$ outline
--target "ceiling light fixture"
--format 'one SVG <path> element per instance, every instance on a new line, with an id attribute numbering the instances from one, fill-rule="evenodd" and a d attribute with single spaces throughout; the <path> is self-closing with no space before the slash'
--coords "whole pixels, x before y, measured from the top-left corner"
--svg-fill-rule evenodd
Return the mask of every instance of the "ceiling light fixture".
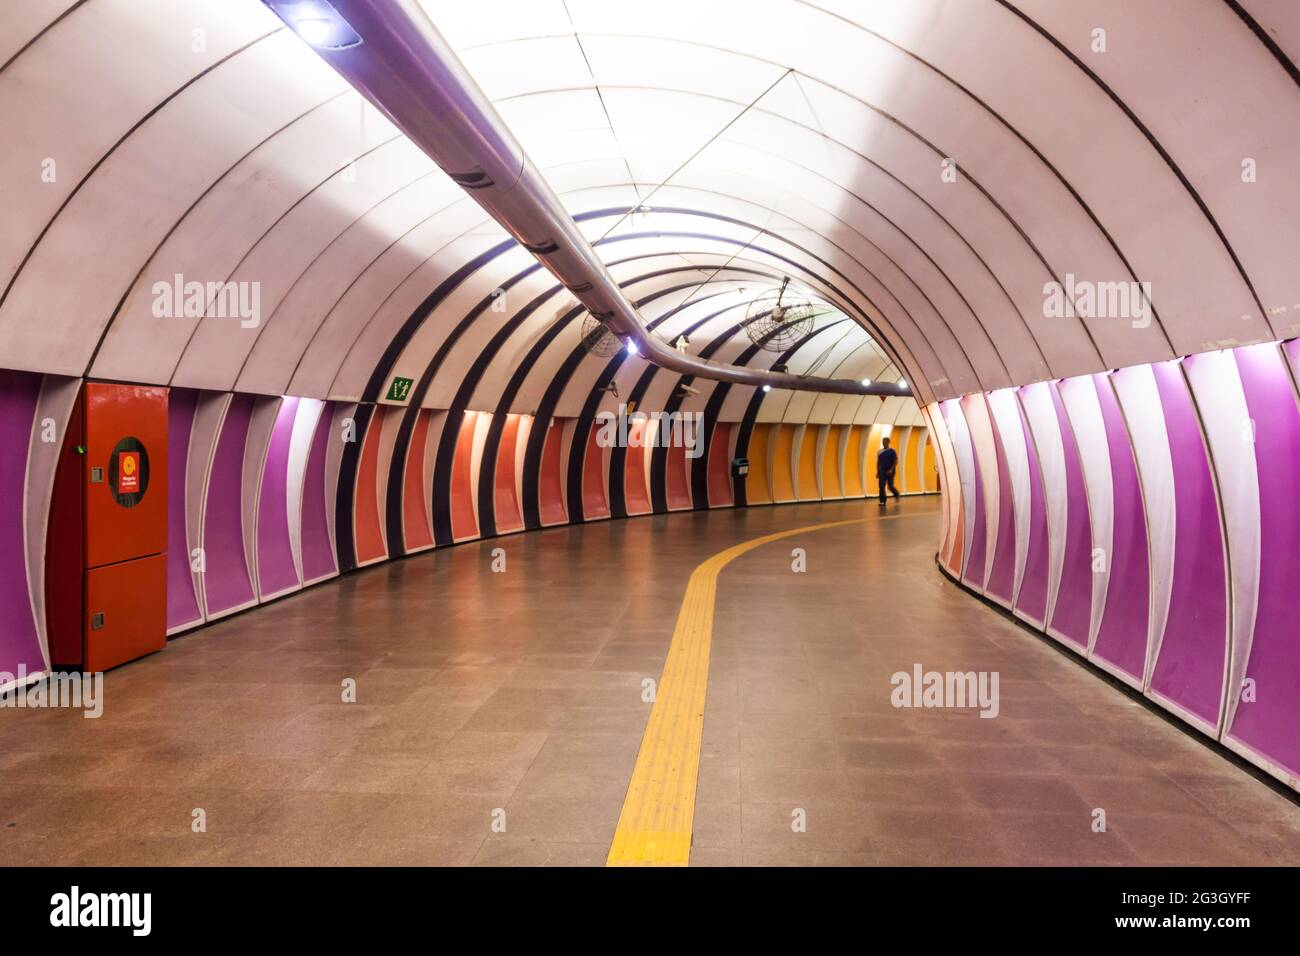
<path id="1" fill-rule="evenodd" d="M 362 39 L 328 0 L 264 0 L 267 6 L 288 26 L 307 43 L 315 48 L 325 50 L 340 50 L 353 48 L 362 44 Z"/>

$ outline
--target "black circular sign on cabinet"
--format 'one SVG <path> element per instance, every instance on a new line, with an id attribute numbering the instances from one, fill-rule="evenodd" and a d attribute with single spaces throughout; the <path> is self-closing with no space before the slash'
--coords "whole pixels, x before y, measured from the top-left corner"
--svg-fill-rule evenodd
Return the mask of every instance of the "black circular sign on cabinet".
<path id="1" fill-rule="evenodd" d="M 142 442 L 134 437 L 125 437 L 118 442 L 111 453 L 108 466 L 109 489 L 115 501 L 124 508 L 132 508 L 141 502 L 148 488 L 150 471 L 148 454 Z"/>

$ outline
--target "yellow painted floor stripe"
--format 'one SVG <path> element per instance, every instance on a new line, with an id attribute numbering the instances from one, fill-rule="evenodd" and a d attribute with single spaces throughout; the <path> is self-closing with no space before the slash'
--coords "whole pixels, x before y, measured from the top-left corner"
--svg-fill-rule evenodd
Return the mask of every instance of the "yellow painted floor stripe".
<path id="1" fill-rule="evenodd" d="M 764 536 L 731 547 L 707 559 L 693 571 L 688 584 L 607 861 L 607 866 L 686 866 L 689 861 L 707 687 L 717 576 L 731 561 L 764 544 L 804 533 L 865 522 L 866 517 L 796 528 Z"/>

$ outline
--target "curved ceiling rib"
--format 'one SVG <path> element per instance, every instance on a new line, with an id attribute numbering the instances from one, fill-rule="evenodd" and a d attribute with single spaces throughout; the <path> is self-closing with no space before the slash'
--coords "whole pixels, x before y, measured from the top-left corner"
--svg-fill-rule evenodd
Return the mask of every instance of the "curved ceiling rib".
<path id="1" fill-rule="evenodd" d="M 526 248 L 568 287 L 590 312 L 656 364 L 735 382 L 855 394 L 873 390 L 890 394 L 908 394 L 905 385 L 864 385 L 855 381 L 797 377 L 771 372 L 761 374 L 680 355 L 647 334 L 643 322 L 612 280 L 595 251 L 445 42 L 413 0 L 336 0 L 347 27 L 363 38 L 343 46 L 323 46 L 317 52 L 388 116 Z M 295 2 L 264 1 L 291 26 L 295 26 Z"/>
<path id="2" fill-rule="evenodd" d="M 654 300 L 644 318 L 655 322 L 664 303 L 684 306 L 659 332 L 674 332 L 705 314 L 683 302 L 732 288 L 764 289 L 788 277 L 853 320 L 853 333 L 816 364 L 824 345 L 803 349 L 792 369 L 861 379 L 883 351 L 924 401 L 1300 334 L 1300 291 L 1293 266 L 1300 188 L 1288 168 L 1300 148 L 1300 12 L 1292 5 L 1253 0 L 1184 0 L 1177 19 L 1124 0 L 1069 4 L 1041 0 L 659 0 L 652 6 L 607 0 L 402 0 L 425 10 L 546 180 L 616 284 L 671 267 L 698 268 L 698 290 Z M 420 376 L 454 324 L 477 315 L 431 384 L 429 402 L 449 401 L 481 345 L 505 336 L 475 389 L 475 403 L 494 408 L 513 371 L 575 301 L 561 288 L 504 331 L 554 280 L 456 184 L 256 0 L 29 0 L 0 15 L 0 108 L 8 122 L 0 178 L 35 186 L 9 192 L 0 249 L 0 334 L 9 368 L 305 397 L 381 400 L 390 375 Z M 259 286 L 262 316 L 250 329 L 210 315 L 157 319 L 154 285 L 180 275 L 202 281 Z M 1149 307 L 1146 328 L 1122 318 L 1046 314 L 1046 286 L 1069 278 L 1130 284 Z M 576 322 L 553 334 L 520 388 L 525 405 L 577 344 Z M 714 361 L 738 362 L 745 334 L 712 346 L 726 315 L 700 328 Z M 502 309 L 477 310 L 499 288 L 512 290 Z M 1108 32 L 1106 52 L 1091 49 L 1096 26 Z M 954 161 L 955 182 L 940 180 L 943 159 Z M 653 396 L 676 375 L 651 375 Z M 678 280 L 643 279 L 638 293 Z M 1259 167 L 1250 183 L 1240 172 L 1245 159 Z M 763 416 L 787 401 L 770 395 Z"/>

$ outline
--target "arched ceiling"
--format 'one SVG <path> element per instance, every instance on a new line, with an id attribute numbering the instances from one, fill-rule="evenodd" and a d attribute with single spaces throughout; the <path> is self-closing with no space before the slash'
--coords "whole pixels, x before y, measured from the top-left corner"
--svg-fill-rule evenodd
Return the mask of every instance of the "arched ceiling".
<path id="1" fill-rule="evenodd" d="M 815 334 L 789 360 L 790 370 L 850 378 L 906 377 L 922 401 L 1300 334 L 1300 276 L 1295 269 L 1300 188 L 1291 168 L 1300 152 L 1300 5 L 1288 0 L 1186 0 L 1180 3 L 1036 0 L 709 0 L 494 0 L 474 4 L 419 0 L 652 325 L 665 336 L 695 325 L 689 349 L 734 363 L 751 343 L 735 327 L 751 297 L 787 277 L 829 308 Z M 469 198 L 257 0 L 11 0 L 0 14 L 0 112 L 7 124 L 0 164 L 7 225 L 0 232 L 0 366 L 66 374 L 338 399 L 379 399 L 393 374 L 426 382 L 425 404 L 446 405 L 463 389 L 488 408 L 516 384 L 513 410 L 530 411 L 580 345 L 573 298 Z M 1149 282 L 1150 321 L 1046 316 L 1045 283 Z M 257 282 L 260 318 L 156 317 L 156 282 Z M 857 415 L 861 397 L 786 395 L 765 403 L 765 414 Z M 568 381 L 559 412 L 587 395 L 607 360 L 587 357 Z M 726 402 L 743 408 L 753 389 L 735 386 Z M 679 377 L 663 372 L 652 389 L 670 394 Z"/>

